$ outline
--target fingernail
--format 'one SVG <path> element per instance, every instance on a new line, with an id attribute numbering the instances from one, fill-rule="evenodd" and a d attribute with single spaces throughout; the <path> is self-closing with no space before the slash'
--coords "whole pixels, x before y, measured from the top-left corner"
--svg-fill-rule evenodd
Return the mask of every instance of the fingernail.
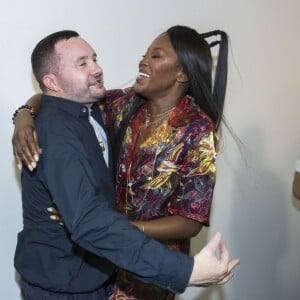
<path id="1" fill-rule="evenodd" d="M 56 220 L 56 216 L 52 215 L 51 214 L 50 219 L 55 220 Z"/>
<path id="2" fill-rule="evenodd" d="M 36 162 L 31 162 L 31 165 L 33 169 L 36 168 L 37 165 Z"/>
<path id="3" fill-rule="evenodd" d="M 34 170 L 33 169 L 31 165 L 29 165 L 27 166 L 30 171 Z"/>
<path id="4" fill-rule="evenodd" d="M 22 170 L 22 163 L 18 163 L 17 166 L 20 171 Z"/>
<path id="5" fill-rule="evenodd" d="M 39 155 L 38 154 L 34 154 L 34 158 L 37 163 L 39 160 Z"/>
<path id="6" fill-rule="evenodd" d="M 53 208 L 52 207 L 48 207 L 47 210 L 47 211 L 52 212 L 53 212 Z"/>

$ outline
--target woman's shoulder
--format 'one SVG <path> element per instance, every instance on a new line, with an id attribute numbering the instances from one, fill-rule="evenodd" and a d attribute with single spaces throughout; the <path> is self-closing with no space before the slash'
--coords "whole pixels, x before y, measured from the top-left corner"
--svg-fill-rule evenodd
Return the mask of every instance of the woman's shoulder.
<path id="1" fill-rule="evenodd" d="M 195 132 L 204 131 L 215 131 L 215 125 L 210 117 L 195 103 L 194 99 L 190 96 L 186 96 L 185 98 L 181 100 L 174 111 L 171 116 L 170 122 L 172 127 L 184 127 L 188 130 L 197 131 Z"/>
<path id="2" fill-rule="evenodd" d="M 105 102 L 111 102 L 117 99 L 124 97 L 126 97 L 133 94 L 134 90 L 133 87 L 127 87 L 129 88 L 119 89 L 111 89 L 106 91 L 105 96 L 103 99 Z"/>

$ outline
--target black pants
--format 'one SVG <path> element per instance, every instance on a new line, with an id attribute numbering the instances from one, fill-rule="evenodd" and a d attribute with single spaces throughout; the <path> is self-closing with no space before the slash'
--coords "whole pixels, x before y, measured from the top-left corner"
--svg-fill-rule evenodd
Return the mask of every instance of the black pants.
<path id="1" fill-rule="evenodd" d="M 102 288 L 96 291 L 89 293 L 78 294 L 62 293 L 57 293 L 46 290 L 43 289 L 32 285 L 28 283 L 23 280 L 20 280 L 20 284 L 22 295 L 24 300 L 107 300 L 108 296 L 105 288 Z"/>

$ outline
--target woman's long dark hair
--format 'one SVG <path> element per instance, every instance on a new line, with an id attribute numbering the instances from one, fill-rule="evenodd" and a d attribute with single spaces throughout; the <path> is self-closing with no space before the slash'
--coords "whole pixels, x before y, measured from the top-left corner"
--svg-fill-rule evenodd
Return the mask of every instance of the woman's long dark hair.
<path id="1" fill-rule="evenodd" d="M 222 119 L 223 109 L 226 89 L 227 75 L 227 66 L 228 44 L 227 36 L 225 32 L 218 30 L 200 34 L 195 30 L 185 26 L 178 25 L 170 28 L 166 31 L 170 38 L 171 43 L 178 57 L 180 63 L 189 81 L 188 93 L 194 98 L 196 102 L 214 122 L 217 130 Z M 130 121 L 139 107 L 144 103 L 144 99 L 138 95 L 134 95 L 134 100 L 125 112 L 116 135 L 115 144 L 115 158 L 117 163 L 123 139 L 127 128 Z M 219 52 L 214 81 L 214 86 L 212 89 L 212 62 L 211 47 L 219 44 Z M 205 39 L 218 35 L 220 36 L 220 40 L 209 43 Z"/>
<path id="2" fill-rule="evenodd" d="M 196 102 L 210 117 L 216 125 L 217 129 L 222 118 L 226 89 L 227 77 L 227 67 L 228 43 L 227 34 L 224 32 L 219 30 L 211 31 L 206 33 L 200 34 L 194 29 L 184 26 L 177 25 L 172 27 L 167 30 L 171 43 L 177 55 L 179 61 L 189 81 L 188 93 L 194 98 Z M 212 72 L 213 74 L 211 47 L 216 45 L 219 45 L 219 52 L 217 64 L 215 72 L 214 85 L 212 89 Z M 205 39 L 220 35 L 220 40 L 218 40 L 210 43 Z"/>

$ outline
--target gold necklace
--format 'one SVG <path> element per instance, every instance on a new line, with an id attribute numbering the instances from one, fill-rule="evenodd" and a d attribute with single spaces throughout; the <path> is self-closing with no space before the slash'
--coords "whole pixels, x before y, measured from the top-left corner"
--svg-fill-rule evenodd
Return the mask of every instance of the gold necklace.
<path id="1" fill-rule="evenodd" d="M 169 119 L 169 115 L 165 115 L 167 116 L 164 116 L 154 121 L 150 121 L 150 117 L 149 119 L 146 115 L 145 122 L 145 127 L 148 128 L 153 126 L 157 126 L 163 123 L 163 121 L 167 119 L 168 117 Z"/>
<path id="2" fill-rule="evenodd" d="M 159 117 L 165 115 L 169 113 L 173 110 L 174 110 L 176 106 L 173 106 L 173 107 L 166 111 L 162 113 L 154 115 L 148 113 L 148 109 L 146 112 L 146 116 L 147 115 L 150 117 Z"/>
<path id="3" fill-rule="evenodd" d="M 160 114 L 152 115 L 148 113 L 148 111 L 146 112 L 145 121 L 145 127 L 147 128 L 153 126 L 157 126 L 161 124 L 165 119 L 169 118 L 169 117 L 171 113 L 175 108 L 177 106 L 175 106 L 173 107 L 167 111 Z M 156 117 L 160 117 L 156 120 L 152 121 L 150 120 Z"/>

